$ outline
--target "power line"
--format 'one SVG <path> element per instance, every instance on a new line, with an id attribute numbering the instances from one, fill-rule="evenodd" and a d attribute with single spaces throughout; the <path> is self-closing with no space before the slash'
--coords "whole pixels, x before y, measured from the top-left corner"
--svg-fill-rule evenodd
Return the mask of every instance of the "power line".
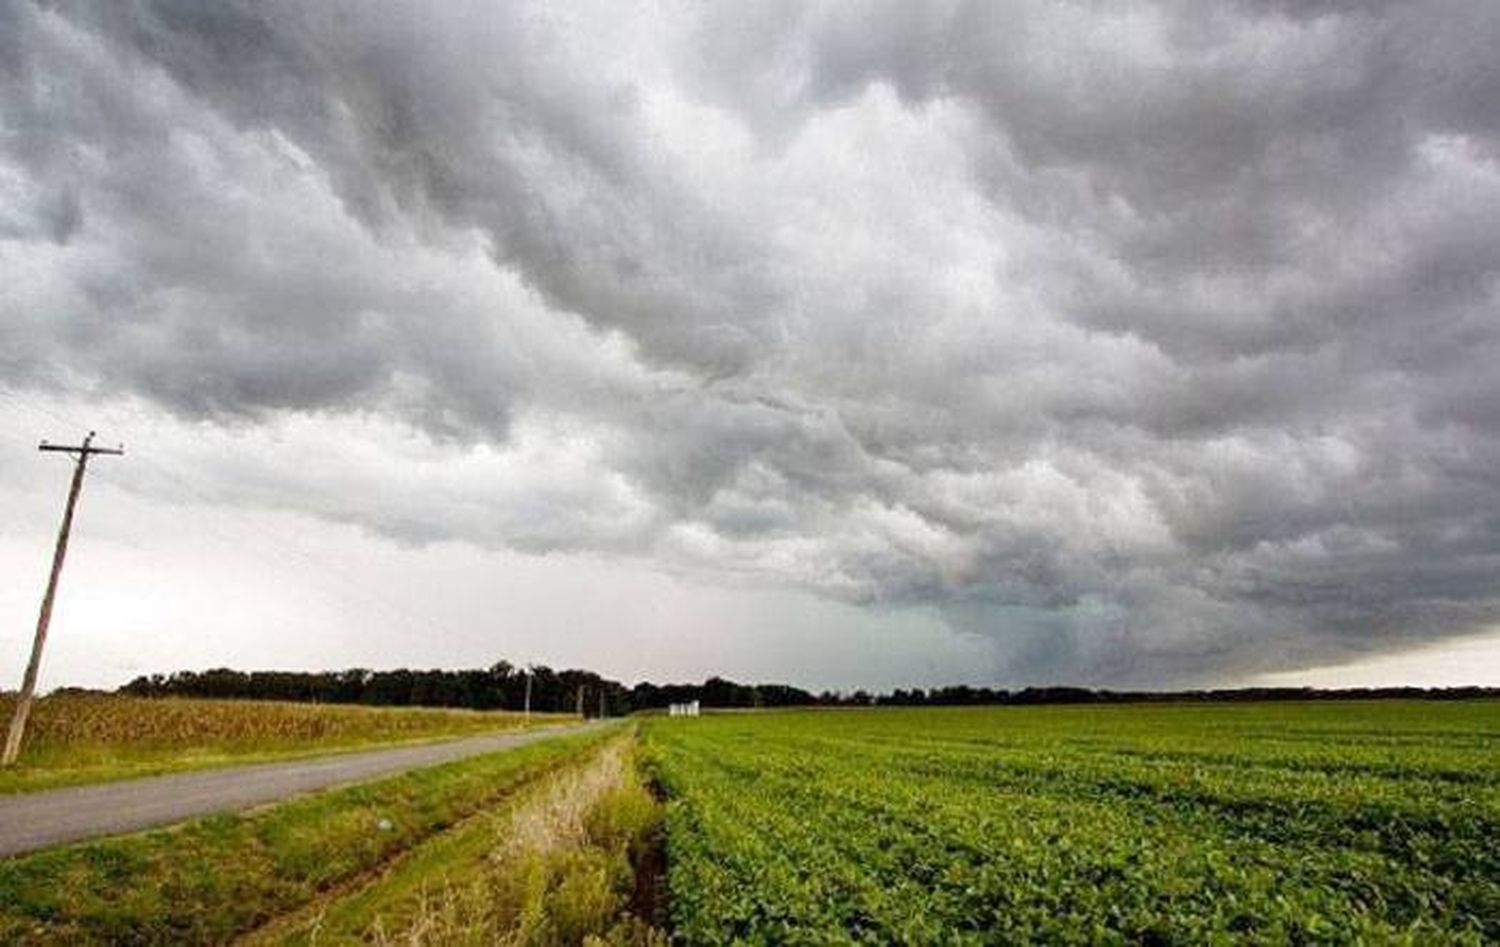
<path id="1" fill-rule="evenodd" d="M 251 519 L 250 512 L 225 501 L 196 485 L 174 470 L 149 458 L 138 456 L 131 466 L 145 469 L 172 484 L 178 494 L 196 500 L 211 522 L 199 524 L 238 552 L 270 565 L 273 573 L 285 573 L 287 556 L 309 565 L 315 574 L 299 573 L 296 578 L 303 583 L 311 580 L 315 589 L 331 600 L 345 605 L 372 606 L 409 630 L 441 635 L 443 631 L 430 621 L 413 613 L 396 601 L 373 590 L 365 579 L 330 563 L 327 558 L 311 552 Z M 74 420 L 11 388 L 0 388 L 0 396 L 27 410 L 65 424 L 77 424 Z M 245 544 L 246 532 L 280 552 L 282 556 L 264 554 Z M 104 481 L 122 488 L 126 485 L 106 475 Z M 230 534 L 214 526 L 215 521 L 219 527 L 229 526 Z"/>

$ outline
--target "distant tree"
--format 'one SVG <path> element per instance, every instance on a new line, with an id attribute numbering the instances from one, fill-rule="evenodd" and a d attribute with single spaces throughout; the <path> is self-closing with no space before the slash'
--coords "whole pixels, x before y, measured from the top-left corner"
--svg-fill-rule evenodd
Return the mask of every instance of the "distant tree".
<path id="1" fill-rule="evenodd" d="M 1255 688 L 1161 692 L 1120 692 L 1065 686 L 1030 687 L 1017 692 L 966 685 L 902 689 L 879 695 L 862 689 L 849 693 L 825 690 L 816 695 L 786 684 L 742 684 L 716 675 L 700 684 L 656 684 L 644 681 L 630 687 L 580 668 L 557 671 L 543 665 L 532 668 L 532 708 L 540 712 L 576 712 L 580 690 L 586 715 L 594 716 L 602 708 L 612 716 L 698 700 L 709 708 L 894 705 L 899 706 L 959 706 L 993 704 L 1121 703 L 1125 702 L 1326 700 L 1395 698 L 1447 700 L 1500 698 L 1500 688 L 1469 687 L 1429 689 L 1406 687 L 1325 691 L 1308 688 Z M 391 706 L 425 705 L 520 711 L 524 703 L 527 673 L 507 661 L 498 661 L 487 669 L 414 671 L 409 669 L 375 671 L 360 668 L 315 672 L 269 671 L 242 672 L 226 668 L 138 676 L 118 689 L 119 693 L 148 697 L 180 696 L 350 703 Z"/>

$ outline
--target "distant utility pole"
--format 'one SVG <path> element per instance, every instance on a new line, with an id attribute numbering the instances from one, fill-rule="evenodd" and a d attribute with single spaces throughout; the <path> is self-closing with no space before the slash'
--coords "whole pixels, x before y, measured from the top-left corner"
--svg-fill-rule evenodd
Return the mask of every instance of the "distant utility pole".
<path id="1" fill-rule="evenodd" d="M 526 670 L 526 683 L 524 709 L 525 721 L 529 723 L 531 711 L 532 681 L 532 669 L 528 666 Z"/>
<path id="2" fill-rule="evenodd" d="M 55 595 L 68 544 L 71 527 L 89 458 L 93 455 L 122 455 L 123 448 L 103 448 L 91 446 L 96 433 L 91 431 L 80 446 L 51 445 L 44 441 L 39 446 L 39 451 L 68 453 L 75 457 L 75 466 L 63 518 L 55 548 L 50 574 L 40 611 L 32 649 L 10 725 L 0 764 L 6 766 L 14 764 L 19 755 L 27 721 L 33 701 L 36 682 L 54 603 Z"/>
<path id="3" fill-rule="evenodd" d="M 576 709 L 577 715 L 582 719 L 584 715 L 584 706 L 585 688 L 581 683 L 578 688 L 576 700 Z"/>

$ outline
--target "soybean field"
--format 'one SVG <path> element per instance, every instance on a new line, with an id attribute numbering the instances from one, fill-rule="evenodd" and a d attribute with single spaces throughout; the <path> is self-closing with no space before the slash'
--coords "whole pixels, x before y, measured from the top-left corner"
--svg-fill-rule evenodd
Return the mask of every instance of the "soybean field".
<path id="1" fill-rule="evenodd" d="M 1346 943 L 1494 943 L 1500 932 L 1500 702 L 1383 702 L 1137 705 L 785 712 L 652 720 L 643 732 L 654 776 L 666 798 L 666 856 L 674 936 L 684 943 Z"/>

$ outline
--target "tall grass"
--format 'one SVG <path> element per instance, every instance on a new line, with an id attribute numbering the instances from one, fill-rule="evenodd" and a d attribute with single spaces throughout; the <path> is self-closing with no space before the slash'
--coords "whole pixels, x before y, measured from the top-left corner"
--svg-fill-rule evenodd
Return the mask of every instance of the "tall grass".
<path id="1" fill-rule="evenodd" d="M 647 925 L 638 918 L 622 915 L 634 885 L 634 867 L 660 817 L 656 803 L 636 776 L 630 745 L 621 741 L 606 748 L 590 766 L 576 773 L 555 779 L 533 805 L 521 809 L 488 858 L 485 876 L 466 912 L 461 899 L 448 899 L 443 910 L 428 914 L 423 921 L 439 935 L 422 939 L 443 941 L 455 918 L 463 930 L 478 929 L 484 942 L 535 945 L 582 942 L 594 936 L 616 943 L 654 943 L 657 939 Z"/>
<path id="2" fill-rule="evenodd" d="M 507 805 L 435 839 L 366 888 L 352 892 L 300 920 L 295 928 L 267 931 L 261 941 L 300 944 L 329 943 L 523 945 L 585 944 L 666 945 L 666 936 L 653 926 L 652 906 L 637 895 L 650 879 L 641 876 L 659 852 L 660 807 L 643 785 L 635 763 L 634 738 L 627 736 L 613 741 L 586 760 L 550 776 L 506 801 Z"/>

